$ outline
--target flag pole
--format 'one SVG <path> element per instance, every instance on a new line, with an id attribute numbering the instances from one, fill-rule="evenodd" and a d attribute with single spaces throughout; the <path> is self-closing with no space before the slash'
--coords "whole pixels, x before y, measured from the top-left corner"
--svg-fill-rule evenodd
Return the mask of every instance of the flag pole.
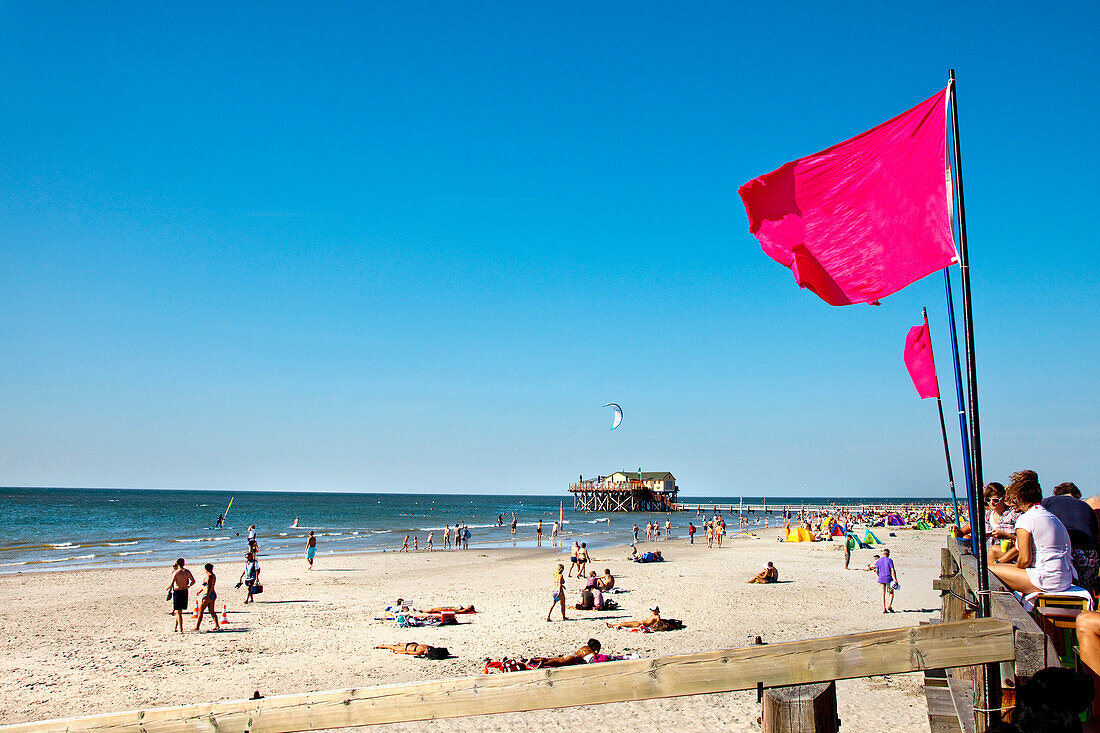
<path id="1" fill-rule="evenodd" d="M 941 397 L 937 383 L 936 397 L 939 419 L 945 454 L 949 484 L 949 488 L 952 500 L 954 514 L 956 527 L 960 526 L 958 507 L 958 503 L 953 476 L 953 472 L 948 440 L 943 412 Z M 922 317 L 927 324 L 927 315 L 926 308 L 922 308 Z M 929 346 L 931 352 L 931 338 L 929 333 Z"/>
<path id="2" fill-rule="evenodd" d="M 955 190 L 959 217 L 959 252 L 963 305 L 963 319 L 967 374 L 971 476 L 975 495 L 984 486 L 982 469 L 973 325 L 971 288 L 966 229 L 963 184 L 954 69 L 949 70 L 949 81 L 953 137 Z M 990 606 L 985 539 L 984 512 L 977 511 L 971 534 L 975 541 L 975 555 L 978 565 L 979 600 L 983 616 L 989 617 Z"/>
<path id="3" fill-rule="evenodd" d="M 979 510 L 984 510 L 984 507 L 979 507 L 977 501 L 977 492 L 971 479 L 968 427 L 964 401 L 953 300 L 953 295 L 949 268 L 944 268 L 947 309 L 951 341 L 960 432 L 962 448 L 964 481 L 967 493 L 967 502 L 969 518 L 971 529 L 971 543 L 972 549 L 977 541 L 974 535 L 973 529 L 976 525 L 976 516 Z"/>
<path id="4" fill-rule="evenodd" d="M 974 495 L 984 486 L 982 466 L 972 307 L 972 300 L 967 242 L 956 89 L 954 69 L 949 69 L 949 92 L 952 115 L 955 190 L 959 217 L 959 253 L 967 370 L 971 473 Z M 987 548 L 984 511 L 976 511 L 972 527 L 978 575 L 977 593 L 981 617 L 991 617 L 991 607 L 986 549 Z M 983 669 L 984 707 L 990 709 L 999 705 L 999 665 L 990 663 Z"/>

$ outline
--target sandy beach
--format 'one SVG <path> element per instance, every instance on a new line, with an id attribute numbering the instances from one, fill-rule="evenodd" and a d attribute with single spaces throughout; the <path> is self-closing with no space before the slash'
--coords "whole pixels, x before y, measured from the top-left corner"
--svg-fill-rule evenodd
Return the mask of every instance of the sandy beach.
<path id="1" fill-rule="evenodd" d="M 574 650 L 592 636 L 602 641 L 606 653 L 630 652 L 650 656 L 744 646 L 756 636 L 775 642 L 913 625 L 938 615 L 939 595 L 930 585 L 937 575 L 945 531 L 876 531 L 895 558 L 901 583 L 893 614 L 883 614 L 873 573 L 863 571 L 874 551 L 854 551 L 850 571 L 844 571 L 842 542 L 780 544 L 776 529 L 728 539 L 720 550 L 682 538 L 642 544 L 660 548 L 669 561 L 659 565 L 626 562 L 627 547 L 599 551 L 590 569 L 610 568 L 627 592 L 612 596 L 623 608 L 614 612 L 571 611 L 570 621 L 545 622 L 555 563 L 568 560 L 568 540 L 564 548 L 330 555 L 322 544 L 315 571 L 307 571 L 305 559 L 263 561 L 264 592 L 257 603 L 243 606 L 244 591 L 233 589 L 244 563 L 218 567 L 219 607 L 227 603 L 229 624 L 225 632 L 174 634 L 165 593 L 170 568 L 133 568 L 0 576 L 0 622 L 5 652 L 0 663 L 0 720 L 4 723 L 247 697 L 257 690 L 264 696 L 481 674 L 486 657 L 552 655 Z M 554 730 L 602 721 L 633 726 L 674 724 L 683 731 L 723 723 L 736 730 L 759 730 L 755 691 L 451 720 L 448 730 Z M 928 730 L 921 676 L 904 675 L 838 682 L 839 710 L 844 729 Z M 452 627 L 402 629 L 375 619 L 400 596 L 422 608 L 446 604 L 474 604 L 478 612 Z M 659 604 L 663 615 L 684 620 L 685 630 L 648 635 L 608 629 L 604 622 L 644 617 L 652 604 Z M 432 662 L 372 648 L 377 644 L 409 641 L 448 647 L 455 658 Z M 779 568 L 781 583 L 767 586 L 744 583 L 770 559 Z M 400 731 L 439 730 L 439 722 L 383 726 Z M 578 581 L 567 578 L 568 602 L 577 601 Z M 202 557 L 187 560 L 201 581 Z"/>

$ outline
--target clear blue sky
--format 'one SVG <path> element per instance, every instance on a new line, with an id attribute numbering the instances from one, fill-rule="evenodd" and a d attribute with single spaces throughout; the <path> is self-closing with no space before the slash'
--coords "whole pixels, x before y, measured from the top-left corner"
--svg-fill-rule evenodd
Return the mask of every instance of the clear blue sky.
<path id="1" fill-rule="evenodd" d="M 736 188 L 747 180 L 869 128 L 932 95 L 957 68 L 987 480 L 1031 466 L 1046 487 L 1072 479 L 1088 494 L 1100 492 L 1098 369 L 1100 266 L 1095 224 L 1098 97 L 1097 4 L 943 4 L 594 3 L 196 4 L 2 3 L 0 24 L 0 485 L 555 493 L 576 477 L 627 468 L 672 471 L 688 495 L 944 495 L 946 478 L 934 401 L 918 401 L 900 357 L 907 329 L 929 308 L 953 445 L 957 439 L 941 276 L 931 277 L 873 306 L 830 307 L 796 285 L 752 239 Z M 623 405 L 625 422 L 611 433 L 607 400 Z"/>

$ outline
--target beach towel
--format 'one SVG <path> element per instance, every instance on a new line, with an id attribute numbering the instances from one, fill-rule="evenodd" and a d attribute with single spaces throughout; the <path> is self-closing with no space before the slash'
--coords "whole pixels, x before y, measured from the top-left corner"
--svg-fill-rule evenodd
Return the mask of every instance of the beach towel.
<path id="1" fill-rule="evenodd" d="M 527 670 L 528 666 L 525 660 L 518 660 L 509 658 L 505 658 L 499 661 L 486 660 L 484 670 L 484 674 L 511 672 Z"/>

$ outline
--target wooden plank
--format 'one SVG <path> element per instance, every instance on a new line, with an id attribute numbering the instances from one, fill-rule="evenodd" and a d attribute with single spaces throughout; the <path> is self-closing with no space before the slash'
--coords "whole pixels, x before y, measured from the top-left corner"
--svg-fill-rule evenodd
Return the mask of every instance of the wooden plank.
<path id="1" fill-rule="evenodd" d="M 119 733 L 188 733 L 195 731 L 275 733 L 522 711 L 752 689 L 758 686 L 775 687 L 988 663 L 1013 658 L 1012 626 L 996 619 L 981 619 L 727 650 L 497 675 L 271 697 L 259 700 L 229 701 L 0 726 L 3 733 L 54 733 L 84 731 Z"/>
<path id="2" fill-rule="evenodd" d="M 974 686 L 971 682 L 954 677 L 949 674 L 947 679 L 951 699 L 955 709 L 956 717 L 963 733 L 975 733 L 976 723 L 974 695 Z"/>

